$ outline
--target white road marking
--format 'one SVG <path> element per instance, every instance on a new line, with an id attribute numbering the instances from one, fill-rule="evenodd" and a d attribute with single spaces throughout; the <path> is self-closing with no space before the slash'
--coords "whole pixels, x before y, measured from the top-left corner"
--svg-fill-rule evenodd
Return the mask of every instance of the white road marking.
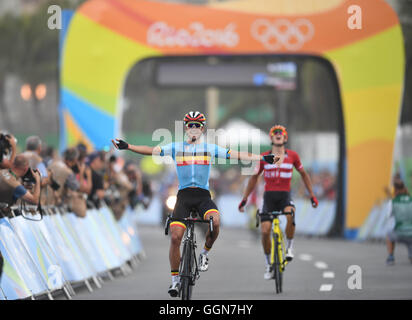
<path id="1" fill-rule="evenodd" d="M 315 263 L 315 267 L 319 269 L 327 269 L 328 267 L 328 265 L 324 262 L 320 261 L 318 261 Z"/>
<path id="2" fill-rule="evenodd" d="M 327 272 L 323 272 L 323 278 L 335 278 L 335 273 L 330 271 L 325 271 Z"/>
<path id="3" fill-rule="evenodd" d="M 313 259 L 312 255 L 308 254 L 301 254 L 299 255 L 299 259 L 301 259 L 303 261 L 311 261 Z"/>
<path id="4" fill-rule="evenodd" d="M 331 284 L 322 284 L 319 290 L 322 291 L 331 291 L 333 287 L 333 285 Z"/>

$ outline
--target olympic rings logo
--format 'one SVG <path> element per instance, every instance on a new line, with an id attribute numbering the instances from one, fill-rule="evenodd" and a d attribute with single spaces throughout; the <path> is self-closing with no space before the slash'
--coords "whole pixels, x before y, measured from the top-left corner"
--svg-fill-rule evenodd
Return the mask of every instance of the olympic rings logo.
<path id="1" fill-rule="evenodd" d="M 279 19 L 272 22 L 266 19 L 258 19 L 251 25 L 251 33 L 253 37 L 259 41 L 269 50 L 277 50 L 283 47 L 288 50 L 295 51 L 299 49 L 314 36 L 314 26 L 308 19 L 298 19 L 292 23 L 286 19 Z"/>

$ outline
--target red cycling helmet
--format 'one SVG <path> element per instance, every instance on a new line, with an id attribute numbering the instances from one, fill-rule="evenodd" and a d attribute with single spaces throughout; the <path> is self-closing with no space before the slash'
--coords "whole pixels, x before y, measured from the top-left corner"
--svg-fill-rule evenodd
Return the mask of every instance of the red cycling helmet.
<path id="1" fill-rule="evenodd" d="M 197 111 L 190 111 L 185 115 L 183 120 L 184 120 L 185 125 L 190 122 L 197 122 L 202 124 L 203 125 L 207 124 L 206 123 L 206 120 L 205 115 Z"/>
<path id="2" fill-rule="evenodd" d="M 288 135 L 287 131 L 285 127 L 281 125 L 276 125 L 272 127 L 269 132 L 270 137 L 272 137 L 274 134 L 275 130 L 281 130 L 283 135 L 285 136 L 286 140 L 288 139 Z"/>

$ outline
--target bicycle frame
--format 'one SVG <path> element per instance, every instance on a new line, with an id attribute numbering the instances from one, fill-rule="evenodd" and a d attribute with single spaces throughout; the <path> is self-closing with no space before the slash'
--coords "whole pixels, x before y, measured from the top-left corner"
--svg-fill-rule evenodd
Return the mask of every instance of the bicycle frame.
<path id="1" fill-rule="evenodd" d="M 186 229 L 184 237 L 182 241 L 183 245 L 183 250 L 180 264 L 179 269 L 179 273 L 182 285 L 180 289 L 179 296 L 180 294 L 183 300 L 190 300 L 192 292 L 192 288 L 194 285 L 196 280 L 199 279 L 200 275 L 196 258 L 196 250 L 197 246 L 196 241 L 196 235 L 194 231 L 194 225 L 196 222 L 201 223 L 208 223 L 210 231 L 213 232 L 213 216 L 208 220 L 199 219 L 195 218 L 185 218 L 181 219 L 177 218 L 174 218 L 169 215 L 166 221 L 165 233 L 167 236 L 169 227 L 171 221 L 178 221 L 186 223 Z M 191 212 L 190 216 L 192 216 L 195 212 Z"/>
<path id="2" fill-rule="evenodd" d="M 292 214 L 288 212 L 277 211 L 261 213 L 257 210 L 256 217 L 256 228 L 259 224 L 259 220 L 258 216 L 268 216 L 272 218 L 272 223 L 271 246 L 271 251 L 270 262 L 272 267 L 273 273 L 272 278 L 275 279 L 276 285 L 276 292 L 278 293 L 282 292 L 282 275 L 288 262 L 285 258 L 285 245 L 284 240 L 283 233 L 280 227 L 280 223 L 279 218 L 280 215 Z"/>
<path id="3" fill-rule="evenodd" d="M 286 259 L 284 259 L 286 253 L 285 250 L 285 246 L 283 232 L 280 227 L 280 222 L 278 217 L 277 216 L 273 218 L 272 223 L 272 231 L 271 244 L 272 242 L 271 251 L 271 264 L 273 265 L 274 261 L 275 249 L 275 242 L 276 236 L 277 234 L 278 242 L 278 249 L 277 247 L 278 253 L 280 269 L 280 272 L 283 272 L 288 262 Z"/>

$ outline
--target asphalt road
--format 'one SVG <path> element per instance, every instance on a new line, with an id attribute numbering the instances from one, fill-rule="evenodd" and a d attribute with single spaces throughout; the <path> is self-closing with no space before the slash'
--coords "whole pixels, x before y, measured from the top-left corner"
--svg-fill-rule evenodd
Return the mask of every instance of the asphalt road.
<path id="1" fill-rule="evenodd" d="M 209 256 L 209 270 L 201 275 L 195 286 L 192 298 L 202 300 L 243 300 L 300 299 L 308 300 L 317 299 L 341 299 L 348 300 L 371 299 L 412 299 L 412 265 L 407 256 L 407 249 L 402 245 L 398 245 L 395 254 L 396 262 L 394 266 L 385 266 L 386 250 L 384 243 L 360 243 L 337 240 L 296 237 L 294 246 L 295 258 L 287 267 L 284 277 L 284 293 L 276 294 L 273 280 L 263 280 L 264 260 L 259 239 L 246 229 L 221 228 L 219 237 Z M 102 288 L 90 293 L 84 289 L 76 289 L 76 294 L 73 299 L 85 300 L 90 299 L 111 299 L 164 300 L 171 299 L 167 292 L 171 280 L 168 258 L 169 239 L 165 236 L 161 227 L 147 226 L 140 226 L 139 231 L 145 251 L 146 257 L 132 273 L 126 277 L 118 276 L 113 280 L 105 281 Z M 198 249 L 203 246 L 203 237 L 198 234 Z M 357 278 L 356 282 L 350 266 L 355 266 Z"/>

